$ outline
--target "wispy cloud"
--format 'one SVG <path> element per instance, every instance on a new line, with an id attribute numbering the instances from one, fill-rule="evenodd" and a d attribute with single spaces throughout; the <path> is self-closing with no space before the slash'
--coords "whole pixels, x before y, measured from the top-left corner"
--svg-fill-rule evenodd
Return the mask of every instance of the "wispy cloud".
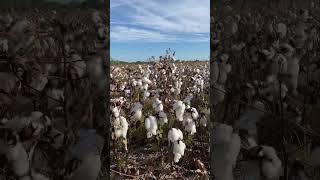
<path id="1" fill-rule="evenodd" d="M 111 41 L 136 41 L 161 42 L 179 42 L 183 41 L 188 42 L 202 42 L 209 41 L 210 25 L 210 9 L 209 0 L 162 0 L 111 0 Z"/>
<path id="2" fill-rule="evenodd" d="M 110 34 L 112 38 L 111 41 L 123 42 L 134 41 L 153 42 L 173 42 L 176 40 L 175 37 L 171 37 L 167 35 L 154 31 L 150 30 L 146 30 L 137 28 L 131 28 L 124 26 L 114 26 L 116 27 L 112 27 Z"/>

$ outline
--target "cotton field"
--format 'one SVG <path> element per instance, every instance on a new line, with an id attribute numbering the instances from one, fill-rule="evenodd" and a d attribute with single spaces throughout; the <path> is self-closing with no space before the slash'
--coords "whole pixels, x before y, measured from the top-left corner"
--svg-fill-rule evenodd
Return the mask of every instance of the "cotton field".
<path id="1" fill-rule="evenodd" d="M 212 156 L 213 160 L 211 165 L 215 179 L 220 180 L 244 179 L 249 180 L 314 180 L 319 179 L 320 136 L 319 115 L 319 91 L 320 70 L 319 63 L 319 13 L 320 7 L 318 3 L 310 1 L 279 1 L 275 2 L 253 1 L 225 2 L 219 3 L 213 10 L 211 36 L 212 40 L 211 59 L 212 77 L 211 81 L 213 89 L 212 95 L 213 109 L 211 109 L 215 123 L 211 137 L 213 145 Z"/>
<path id="2" fill-rule="evenodd" d="M 107 57 L 103 53 L 105 45 L 108 40 L 105 35 L 105 24 L 107 17 L 99 11 L 95 10 L 85 11 L 80 9 L 70 12 L 55 10 L 44 11 L 37 9 L 12 13 L 4 12 L 0 13 L 0 179 L 21 180 L 52 180 L 57 179 L 82 180 L 95 180 L 102 174 L 107 174 L 103 170 L 105 155 L 102 151 L 105 143 L 104 135 L 105 128 L 104 104 L 101 100 L 105 94 L 106 74 L 103 67 L 103 63 Z"/>
<path id="3" fill-rule="evenodd" d="M 182 62 L 176 62 L 174 55 L 170 50 L 165 55 L 148 63 L 142 64 L 133 64 L 135 63 L 111 66 L 111 78 L 110 91 L 112 99 L 110 99 L 112 135 L 111 145 L 112 149 L 111 156 L 112 160 L 111 171 L 115 177 L 145 179 L 152 178 L 157 179 L 180 178 L 186 178 L 195 177 L 208 178 L 209 144 L 209 133 L 208 129 L 209 111 L 209 65 L 208 61 Z"/>

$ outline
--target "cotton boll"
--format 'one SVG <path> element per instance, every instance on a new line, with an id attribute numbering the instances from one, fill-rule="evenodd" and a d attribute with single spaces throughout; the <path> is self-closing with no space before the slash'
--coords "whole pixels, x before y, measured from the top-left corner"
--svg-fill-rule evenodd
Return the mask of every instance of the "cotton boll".
<path id="1" fill-rule="evenodd" d="M 115 107 L 111 109 L 112 112 L 114 117 L 118 118 L 120 115 L 120 111 L 118 107 Z"/>
<path id="2" fill-rule="evenodd" d="M 132 81 L 132 86 L 135 86 L 133 87 L 137 86 L 137 82 L 134 78 Z"/>
<path id="3" fill-rule="evenodd" d="M 148 77 L 143 77 L 142 80 L 143 83 L 148 84 L 152 84 L 152 81 L 147 78 Z"/>
<path id="4" fill-rule="evenodd" d="M 261 145 L 262 149 L 259 153 L 259 156 L 263 158 L 261 167 L 262 173 L 267 179 L 272 179 L 277 178 L 280 176 L 282 163 L 281 164 L 281 160 L 278 157 L 274 148 L 269 146 L 262 146 Z"/>
<path id="5" fill-rule="evenodd" d="M 148 91 L 144 91 L 143 96 L 143 100 L 145 100 L 150 96 L 150 92 Z"/>
<path id="6" fill-rule="evenodd" d="M 156 113 L 161 112 L 159 111 L 163 111 L 163 105 L 161 100 L 158 99 L 160 98 L 156 98 L 154 104 L 153 102 L 153 107 Z"/>
<path id="7" fill-rule="evenodd" d="M 157 127 L 158 129 L 157 121 L 156 117 L 152 116 L 149 116 L 149 117 L 145 119 L 145 127 L 147 131 L 147 138 L 151 138 L 152 136 L 157 134 Z"/>
<path id="8" fill-rule="evenodd" d="M 278 35 L 279 33 L 280 38 L 284 38 L 286 36 L 287 32 L 287 28 L 285 24 L 283 23 L 278 23 L 277 28 L 276 28 Z"/>
<path id="9" fill-rule="evenodd" d="M 222 180 L 231 180 L 233 179 L 233 175 L 232 170 L 236 162 L 237 157 L 239 153 L 241 144 L 241 140 L 238 134 L 233 133 L 233 129 L 231 126 L 224 124 L 218 124 L 213 130 L 213 142 L 214 146 L 213 151 L 213 166 L 214 170 L 215 178 Z"/>
<path id="10" fill-rule="evenodd" d="M 192 135 L 196 133 L 196 127 L 195 123 L 192 119 L 189 121 L 184 121 L 184 126 L 186 131 L 190 133 Z"/>
<path id="11" fill-rule="evenodd" d="M 191 115 L 192 113 L 192 117 L 195 121 L 196 120 L 199 118 L 199 114 L 196 108 L 191 108 L 191 113 L 192 111 Z"/>
<path id="12" fill-rule="evenodd" d="M 98 135 L 94 129 L 88 129 L 84 130 L 80 130 L 79 133 L 79 139 L 75 146 L 73 148 L 71 152 L 72 154 L 72 158 L 75 158 L 80 160 L 81 162 L 80 166 L 72 173 L 71 180 L 95 180 L 98 176 L 100 170 L 101 164 L 100 157 L 104 144 L 104 138 L 103 138 L 99 135 Z"/>
<path id="13" fill-rule="evenodd" d="M 298 79 L 300 69 L 299 62 L 299 58 L 294 57 L 288 61 L 288 66 L 287 75 L 289 76 L 286 80 L 285 82 L 288 87 L 289 90 L 295 94 L 297 93 Z"/>
<path id="14" fill-rule="evenodd" d="M 126 119 L 122 116 L 121 116 L 117 118 L 116 117 L 114 124 L 115 134 L 116 138 L 120 138 L 121 137 L 126 138 L 128 129 L 128 123 Z"/>
<path id="15" fill-rule="evenodd" d="M 178 121 L 183 121 L 183 116 L 185 111 L 186 105 L 181 101 L 176 101 L 173 105 L 173 110 L 175 111 L 176 117 Z"/>
<path id="16" fill-rule="evenodd" d="M 185 143 L 184 143 L 180 140 L 176 141 L 178 142 L 174 142 L 173 152 L 174 156 L 174 162 L 177 163 L 178 163 L 182 156 L 184 156 L 184 152 L 186 147 Z"/>
<path id="17" fill-rule="evenodd" d="M 167 114 L 165 112 L 161 111 L 159 113 L 159 123 L 164 124 L 168 123 L 168 121 Z"/>
<path id="18" fill-rule="evenodd" d="M 169 144 L 172 143 L 177 142 L 179 140 L 183 140 L 183 134 L 181 130 L 180 129 L 172 128 L 171 128 L 168 133 L 168 140 Z"/>
<path id="19" fill-rule="evenodd" d="M 142 118 L 142 109 L 143 107 L 141 103 L 140 102 L 136 102 L 136 104 L 135 102 L 130 112 L 132 114 L 131 118 L 134 120 L 138 120 Z"/>
<path id="20" fill-rule="evenodd" d="M 12 166 L 12 168 L 15 174 L 20 177 L 26 175 L 30 169 L 28 157 L 28 155 L 22 144 L 23 143 L 18 142 L 15 146 L 11 147 L 9 150 L 6 154 L 6 156 L 9 162 Z"/>
<path id="21" fill-rule="evenodd" d="M 270 47 L 268 51 L 267 49 L 262 50 L 262 52 L 266 57 L 267 60 L 271 60 L 275 55 L 276 53 L 275 49 L 272 47 Z"/>
<path id="22" fill-rule="evenodd" d="M 100 157 L 99 155 L 89 154 L 89 155 L 82 159 L 82 161 L 80 167 L 74 171 L 72 176 L 71 176 L 70 180 L 95 180 L 98 178 L 101 166 L 101 162 Z"/>

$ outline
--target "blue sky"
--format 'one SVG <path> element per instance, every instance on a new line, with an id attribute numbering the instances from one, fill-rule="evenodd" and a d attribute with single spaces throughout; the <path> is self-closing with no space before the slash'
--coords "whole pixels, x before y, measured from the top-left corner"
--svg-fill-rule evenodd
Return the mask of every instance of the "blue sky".
<path id="1" fill-rule="evenodd" d="M 210 50 L 209 46 L 210 36 L 210 4 L 209 0 L 110 0 L 110 19 L 111 57 L 116 59 L 128 61 L 145 60 L 149 57 L 163 55 L 165 49 L 170 48 L 176 51 L 176 59 L 208 59 Z"/>

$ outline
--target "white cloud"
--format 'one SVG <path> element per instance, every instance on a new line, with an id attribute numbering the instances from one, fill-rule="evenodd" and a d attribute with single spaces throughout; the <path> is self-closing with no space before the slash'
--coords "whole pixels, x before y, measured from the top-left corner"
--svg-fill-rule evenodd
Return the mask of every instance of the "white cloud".
<path id="1" fill-rule="evenodd" d="M 111 28 L 110 37 L 111 35 L 111 41 L 125 42 L 130 41 L 141 41 L 139 40 L 146 42 L 166 42 L 170 41 L 174 42 L 176 39 L 173 37 L 159 33 L 159 32 L 141 29 L 135 28 L 131 28 L 124 26 L 116 26 Z"/>
<path id="2" fill-rule="evenodd" d="M 120 0 L 110 0 L 111 4 L 111 17 L 115 19 L 111 19 L 111 26 L 116 25 L 128 26 L 133 25 L 138 26 L 143 32 L 147 31 L 141 29 L 151 29 L 152 31 L 148 30 L 147 34 L 151 32 L 156 33 L 154 37 L 150 37 L 155 41 L 159 40 L 163 41 L 163 38 L 169 38 L 168 41 L 172 41 L 172 39 L 190 41 L 209 41 L 210 25 L 210 4 L 209 0 L 159 0 Z M 122 18 L 118 18 L 112 15 L 113 11 L 117 11 L 117 7 L 126 7 L 127 12 L 121 9 Z M 196 38 L 200 33 L 202 37 L 197 40 Z M 179 38 L 182 33 L 186 38 Z M 111 27 L 111 34 L 113 30 L 116 30 Z M 123 36 L 127 36 L 127 34 L 123 34 Z M 140 40 L 146 40 L 144 38 Z"/>

